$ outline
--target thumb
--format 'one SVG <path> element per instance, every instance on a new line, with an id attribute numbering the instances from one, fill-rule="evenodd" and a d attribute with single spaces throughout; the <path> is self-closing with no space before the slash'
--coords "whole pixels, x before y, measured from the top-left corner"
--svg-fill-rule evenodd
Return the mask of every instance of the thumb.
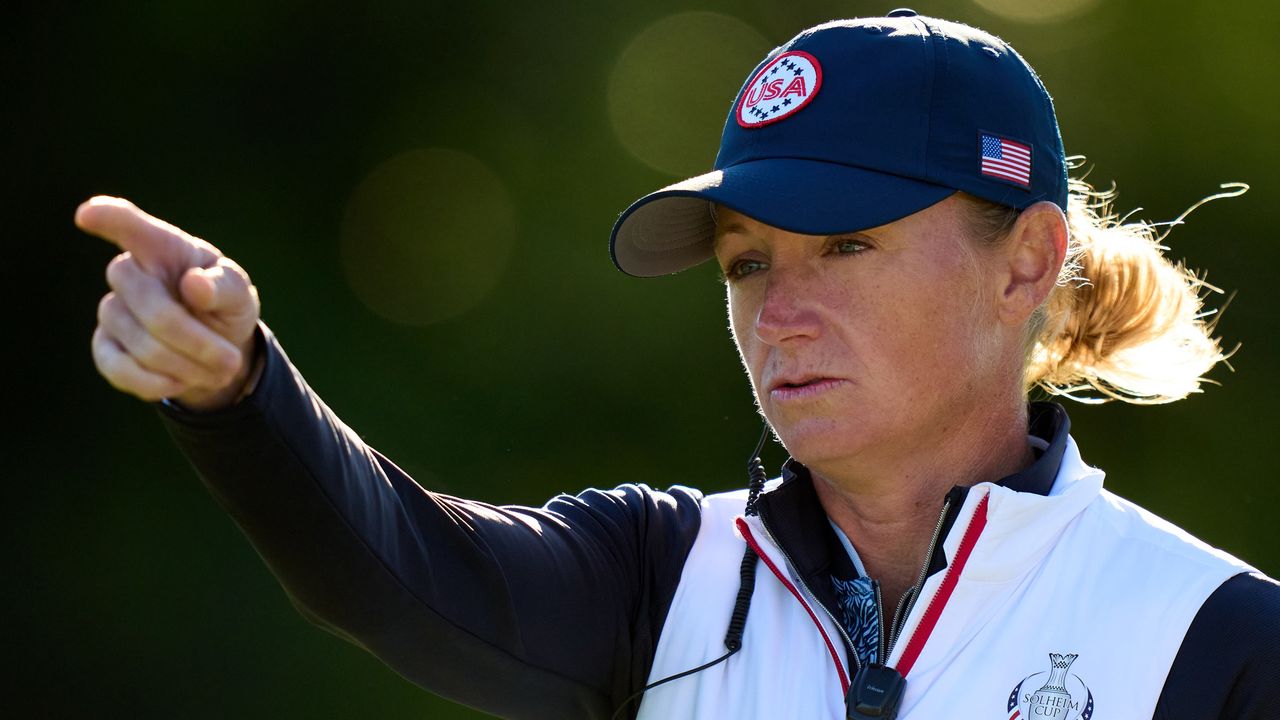
<path id="1" fill-rule="evenodd" d="M 179 295 L 183 303 L 196 314 L 217 316 L 232 327 L 247 324 L 251 326 L 257 319 L 257 295 L 246 273 L 232 261 L 224 257 L 219 259 L 218 263 L 208 268 L 190 268 L 181 277 L 178 284 Z"/>
<path id="2" fill-rule="evenodd" d="M 184 273 L 179 282 L 179 291 L 182 301 L 189 309 L 198 314 L 206 314 L 214 312 L 218 300 L 216 282 L 211 271 L 201 268 L 191 268 Z"/>

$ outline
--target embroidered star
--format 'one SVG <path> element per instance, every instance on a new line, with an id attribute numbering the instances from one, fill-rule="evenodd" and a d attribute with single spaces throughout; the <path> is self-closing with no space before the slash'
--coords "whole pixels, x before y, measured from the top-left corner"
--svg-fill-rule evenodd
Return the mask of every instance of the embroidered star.
<path id="1" fill-rule="evenodd" d="M 790 98 L 787 98 L 782 101 L 783 106 L 789 106 L 792 102 Z"/>

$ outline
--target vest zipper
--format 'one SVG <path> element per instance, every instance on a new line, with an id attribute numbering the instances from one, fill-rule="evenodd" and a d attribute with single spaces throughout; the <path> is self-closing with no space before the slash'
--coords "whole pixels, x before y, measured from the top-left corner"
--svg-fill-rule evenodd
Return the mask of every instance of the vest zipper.
<path id="1" fill-rule="evenodd" d="M 903 678 L 908 674 L 922 651 L 958 583 L 966 565 L 987 524 L 987 511 L 990 494 L 984 494 L 978 501 L 962 532 L 954 556 L 942 576 L 938 589 L 928 600 L 918 624 L 906 642 L 903 652 L 894 667 Z M 948 498 L 963 501 L 965 490 L 956 487 Z M 922 592 L 919 586 L 912 600 L 912 604 L 919 601 Z M 898 629 L 900 636 L 903 629 L 900 625 Z"/>
<path id="2" fill-rule="evenodd" d="M 940 540 L 942 529 L 953 502 L 956 491 L 954 488 L 946 497 L 933 532 L 917 581 L 898 601 L 886 643 L 882 599 L 879 583 L 873 580 L 881 623 L 880 634 L 882 653 L 877 659 L 880 664 L 885 664 L 897 641 L 901 628 L 928 576 L 928 571 Z M 839 633 L 846 646 L 846 655 L 850 658 L 854 671 L 850 678 L 862 669 L 862 663 L 848 633 L 825 604 L 817 600 L 815 595 L 802 578 L 795 579 L 811 604 L 820 607 Z M 789 553 L 776 539 L 763 512 L 759 516 L 766 538 L 778 549 L 791 569 L 796 566 Z"/>
<path id="3" fill-rule="evenodd" d="M 952 503 L 952 493 L 948 493 L 937 522 L 916 583 L 904 593 L 897 605 L 891 622 L 889 639 L 887 645 L 887 653 L 880 658 L 881 665 L 888 662 L 888 652 L 892 652 L 897 641 L 901 628 L 928 576 L 928 572 L 941 537 L 941 532 Z M 883 615 L 881 619 L 883 625 Z"/>
<path id="4" fill-rule="evenodd" d="M 877 580 L 872 579 L 872 583 L 877 607 L 878 629 L 878 642 L 876 660 L 877 663 L 883 664 L 886 658 L 887 646 L 887 637 L 888 633 L 884 621 L 884 608 L 881 587 Z"/>
<path id="5" fill-rule="evenodd" d="M 812 605 L 820 607 L 837 630 L 845 644 L 847 657 L 851 659 L 854 667 L 854 672 L 849 674 L 850 679 L 863 668 L 859 657 L 849 635 L 842 625 L 822 602 L 818 601 L 815 595 L 802 578 L 796 577 L 797 585 L 802 589 Z M 786 549 L 776 540 L 763 513 L 759 517 L 766 536 L 772 544 L 781 553 L 789 568 L 795 568 L 796 566 Z"/>

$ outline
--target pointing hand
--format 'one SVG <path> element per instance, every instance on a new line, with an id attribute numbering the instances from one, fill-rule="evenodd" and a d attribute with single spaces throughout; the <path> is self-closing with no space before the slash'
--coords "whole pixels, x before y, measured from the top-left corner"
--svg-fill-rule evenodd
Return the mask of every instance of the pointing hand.
<path id="1" fill-rule="evenodd" d="M 230 405 L 247 392 L 254 370 L 254 333 L 260 310 L 257 292 L 244 270 L 208 243 L 138 209 L 127 200 L 99 195 L 81 204 L 74 215 L 77 226 L 118 246 L 124 252 L 113 259 L 106 269 L 110 289 L 98 306 L 98 325 L 92 338 L 92 353 L 99 372 L 116 388 L 148 401 L 169 398 L 192 410 L 211 410 Z"/>

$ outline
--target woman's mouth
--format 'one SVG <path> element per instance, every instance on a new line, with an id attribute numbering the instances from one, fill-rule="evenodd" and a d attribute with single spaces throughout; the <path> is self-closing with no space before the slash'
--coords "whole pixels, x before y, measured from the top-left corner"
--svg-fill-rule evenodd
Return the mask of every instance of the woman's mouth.
<path id="1" fill-rule="evenodd" d="M 821 377 L 794 383 L 782 383 L 777 385 L 770 390 L 770 395 L 772 399 L 778 402 L 798 401 L 811 399 L 828 392 L 845 383 L 843 379 L 825 377 Z"/>

